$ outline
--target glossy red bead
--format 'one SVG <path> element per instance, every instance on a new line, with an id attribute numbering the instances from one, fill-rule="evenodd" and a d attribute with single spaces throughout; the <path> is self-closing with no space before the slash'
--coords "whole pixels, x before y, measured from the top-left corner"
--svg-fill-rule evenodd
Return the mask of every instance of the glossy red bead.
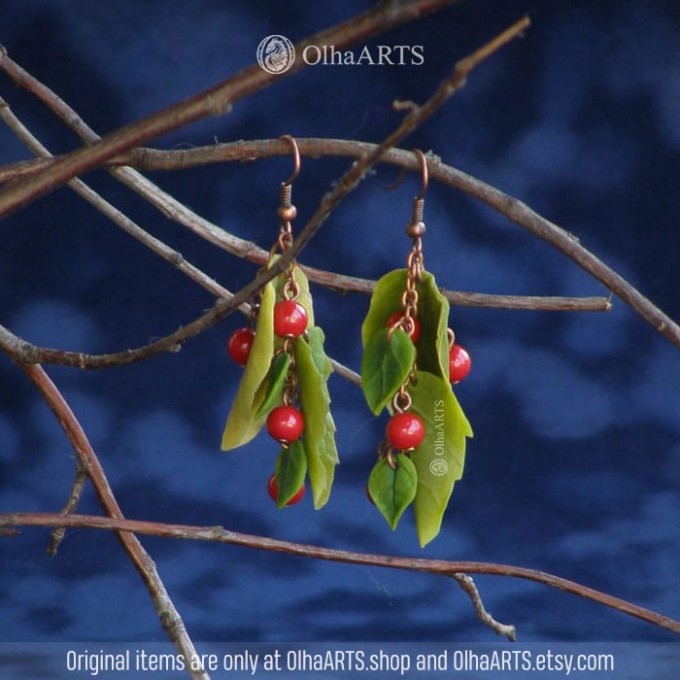
<path id="1" fill-rule="evenodd" d="M 308 316 L 304 307 L 299 303 L 293 300 L 283 300 L 275 304 L 274 311 L 274 331 L 277 336 L 282 337 L 291 336 L 296 337 L 302 334 L 306 330 L 308 323 Z"/>
<path id="2" fill-rule="evenodd" d="M 467 351 L 460 345 L 455 344 L 450 347 L 449 359 L 450 381 L 453 385 L 463 380 L 469 373 L 471 369 L 471 359 Z"/>
<path id="3" fill-rule="evenodd" d="M 421 417 L 414 413 L 399 413 L 392 416 L 388 422 L 386 430 L 387 441 L 391 447 L 397 450 L 409 450 L 417 447 L 423 442 L 426 432 L 424 423 Z"/>
<path id="4" fill-rule="evenodd" d="M 414 344 L 417 344 L 420 338 L 421 332 L 421 325 L 417 317 L 411 317 L 413 324 L 412 329 L 409 336 Z M 386 327 L 390 328 L 398 323 L 404 316 L 404 312 L 399 312 L 399 311 L 392 314 L 388 319 L 386 323 Z"/>
<path id="5" fill-rule="evenodd" d="M 242 328 L 233 332 L 228 341 L 227 348 L 229 354 L 234 362 L 242 366 L 246 365 L 254 340 L 254 332 L 249 328 Z"/>
<path id="6" fill-rule="evenodd" d="M 268 492 L 270 497 L 274 502 L 278 502 L 278 484 L 274 473 L 269 477 L 268 484 Z M 304 496 L 306 488 L 304 482 L 302 486 L 299 490 L 286 504 L 286 507 L 293 505 L 299 502 Z"/>
<path id="7" fill-rule="evenodd" d="M 304 428 L 304 420 L 301 412 L 293 406 L 280 406 L 275 408 L 269 413 L 266 424 L 268 433 L 273 439 L 283 442 L 293 442 L 299 439 L 303 432 Z"/>

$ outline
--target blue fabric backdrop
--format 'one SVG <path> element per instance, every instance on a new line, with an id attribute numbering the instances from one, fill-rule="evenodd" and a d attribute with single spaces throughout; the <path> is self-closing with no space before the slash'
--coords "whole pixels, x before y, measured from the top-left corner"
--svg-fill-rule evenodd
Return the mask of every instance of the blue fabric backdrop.
<path id="1" fill-rule="evenodd" d="M 680 615 L 680 491 L 680 354 L 618 299 L 608 314 L 453 309 L 452 324 L 474 358 L 473 374 L 456 391 L 475 429 L 463 481 L 458 484 L 440 536 L 421 553 L 410 515 L 394 534 L 364 498 L 364 486 L 385 421 L 372 419 L 357 389 L 334 376 L 330 381 L 342 460 L 330 504 L 317 514 L 309 501 L 284 512 L 276 512 L 264 489 L 276 452 L 265 435 L 241 451 L 220 454 L 219 438 L 241 371 L 225 358 L 224 340 L 243 321 L 233 316 L 172 354 L 130 367 L 90 372 L 48 366 L 87 431 L 127 517 L 208 525 L 345 549 L 510 563 L 552 571 L 676 617 Z M 423 45 L 423 66 L 314 66 L 237 104 L 229 115 L 190 126 L 153 143 L 168 149 L 288 134 L 379 141 L 400 121 L 393 99 L 424 100 L 458 60 L 528 10 L 535 22 L 527 34 L 473 73 L 465 89 L 404 143 L 419 147 L 511 194 L 565 228 L 674 317 L 679 318 L 680 21 L 677 3 L 667 1 L 533 2 L 487 0 L 463 3 L 365 43 Z M 369 2 L 84 1 L 4 0 L 0 5 L 0 39 L 12 56 L 71 104 L 97 132 L 104 133 L 216 83 L 254 60 L 258 42 L 272 32 L 297 40 L 371 6 Z M 433 577 L 305 560 L 235 547 L 144 539 L 192 635 L 199 640 L 415 641 L 488 640 L 494 635 L 475 620 L 467 599 L 452 582 Z M 11 215 L 0 227 L 0 320 L 31 342 L 96 353 L 136 346 L 175 330 L 213 304 L 209 295 L 133 240 L 64 188 Z M 112 534 L 71 530 L 55 559 L 44 555 L 48 532 L 26 529 L 19 538 L 0 540 L 0 641 L 163 640 L 164 636 L 140 580 Z M 427 197 L 426 266 L 446 288 L 484 292 L 547 295 L 607 295 L 602 286 L 552 248 L 463 194 L 432 184 Z M 72 480 L 74 456 L 57 423 L 18 368 L 0 359 L 0 511 L 60 509 Z M 403 263 L 408 243 L 402 234 L 419 181 L 411 175 L 397 192 L 382 191 L 398 173 L 383 165 L 334 214 L 300 259 L 314 266 L 373 279 Z M 671 634 L 586 601 L 527 582 L 480 576 L 485 603 L 499 619 L 517 624 L 522 641 L 671 640 Z M 268 248 L 275 234 L 278 185 L 290 172 L 289 157 L 153 176 L 162 187 L 223 228 Z M 86 178 L 133 218 L 233 290 L 257 271 L 170 222 L 100 171 Z M 326 331 L 328 353 L 356 369 L 360 364 L 360 326 L 369 299 L 314 288 L 317 318 Z M 55 153 L 73 149 L 78 141 L 33 99 L 1 75 L 0 94 Z M 293 196 L 303 224 L 348 160 L 306 158 Z M 8 129 L 0 130 L 0 163 L 29 157 Z M 83 512 L 100 511 L 89 490 L 80 505 Z"/>

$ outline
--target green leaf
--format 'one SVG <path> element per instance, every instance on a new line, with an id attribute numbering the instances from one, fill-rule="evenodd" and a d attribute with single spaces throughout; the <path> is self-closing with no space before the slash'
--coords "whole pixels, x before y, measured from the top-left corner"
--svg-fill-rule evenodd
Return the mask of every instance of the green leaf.
<path id="1" fill-rule="evenodd" d="M 277 498 L 277 505 L 278 509 L 282 509 L 291 498 L 299 491 L 303 484 L 307 470 L 307 465 L 304 447 L 301 441 L 298 440 L 289 444 L 288 448 L 282 448 L 275 464 L 275 473 L 278 491 Z"/>
<path id="2" fill-rule="evenodd" d="M 440 376 L 448 382 L 449 378 L 449 344 L 447 334 L 450 306 L 448 301 L 441 293 L 433 276 L 427 272 L 424 272 L 422 282 L 417 285 L 419 297 L 418 306 L 418 317 L 421 323 L 421 335 L 418 345 L 418 368 Z"/>
<path id="3" fill-rule="evenodd" d="M 394 471 L 388 463 L 385 457 L 381 458 L 374 467 L 369 477 L 368 488 L 371 498 L 394 531 L 404 511 L 413 501 L 416 495 L 418 480 L 418 474 L 416 468 L 407 455 L 399 454 L 393 458 L 397 467 Z"/>
<path id="4" fill-rule="evenodd" d="M 286 352 L 282 352 L 274 357 L 268 379 L 262 383 L 259 392 L 264 392 L 264 396 L 258 395 L 256 401 L 261 402 L 256 412 L 255 417 L 257 419 L 266 417 L 273 408 L 281 403 L 284 383 L 287 375 L 291 360 L 291 356 Z"/>
<path id="5" fill-rule="evenodd" d="M 398 328 L 393 332 L 390 340 L 388 329 L 382 327 L 373 337 L 365 348 L 362 363 L 362 387 L 367 403 L 374 414 L 378 415 L 384 407 L 388 405 L 395 394 L 407 378 L 412 369 L 415 356 L 415 348 L 407 333 Z"/>
<path id="6" fill-rule="evenodd" d="M 372 294 L 369 309 L 366 317 L 362 326 L 362 341 L 364 349 L 377 333 L 385 328 L 389 316 L 402 308 L 401 297 L 405 288 L 406 274 L 406 269 L 398 269 L 388 273 L 378 280 Z"/>
<path id="7" fill-rule="evenodd" d="M 227 451 L 247 443 L 257 435 L 264 422 L 264 416 L 256 416 L 260 404 L 258 400 L 258 390 L 268 374 L 274 349 L 273 312 L 275 300 L 275 286 L 270 282 L 264 287 L 255 332 L 254 342 L 231 409 L 222 438 L 221 449 Z"/>
<path id="8" fill-rule="evenodd" d="M 323 331 L 316 326 L 307 330 L 308 340 L 301 336 L 295 342 L 296 369 L 300 396 L 300 404 L 305 422 L 304 443 L 315 510 L 323 507 L 329 499 L 334 476 L 335 466 L 339 461 L 335 441 L 335 425 L 330 412 L 330 397 L 326 382 L 332 370 L 323 348 L 324 338 Z"/>
<path id="9" fill-rule="evenodd" d="M 416 524 L 420 544 L 422 548 L 439 534 L 443 516 L 456 481 L 462 477 L 465 459 L 466 438 L 473 436 L 470 425 L 447 381 L 440 377 L 424 371 L 417 371 L 415 380 L 410 389 L 413 404 L 412 409 L 422 417 L 426 428 L 426 440 L 410 455 L 418 473 L 418 485 L 414 505 Z"/>
<path id="10" fill-rule="evenodd" d="M 418 319 L 421 325 L 421 336 L 417 347 L 419 368 L 444 378 L 448 381 L 449 374 L 447 329 L 449 312 L 449 301 L 441 294 L 432 275 L 424 271 L 421 283 L 417 282 L 418 300 Z M 372 295 L 369 310 L 362 327 L 362 341 L 365 348 L 377 333 L 386 327 L 388 318 L 394 313 L 402 309 L 401 299 L 406 284 L 407 270 L 399 269 L 388 273 L 378 281 Z"/>

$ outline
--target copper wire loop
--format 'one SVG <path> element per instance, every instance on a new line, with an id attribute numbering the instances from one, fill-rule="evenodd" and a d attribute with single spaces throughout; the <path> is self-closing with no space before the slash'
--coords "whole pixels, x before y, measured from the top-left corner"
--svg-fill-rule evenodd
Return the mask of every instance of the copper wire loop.
<path id="1" fill-rule="evenodd" d="M 288 272 L 288 277 L 284 286 L 283 291 L 283 295 L 285 299 L 290 300 L 295 300 L 299 297 L 300 290 L 298 282 L 294 279 L 294 268 L 291 268 Z"/>
<path id="2" fill-rule="evenodd" d="M 286 226 L 282 228 L 278 237 L 278 246 L 282 252 L 286 250 L 291 246 L 293 242 L 292 230 L 289 223 Z"/>
<path id="3" fill-rule="evenodd" d="M 397 413 L 403 413 L 409 410 L 412 405 L 412 399 L 406 388 L 409 383 L 410 375 L 409 377 L 394 396 L 392 402 L 393 410 Z"/>
<path id="4" fill-rule="evenodd" d="M 380 459 L 385 458 L 387 462 L 391 469 L 396 470 L 397 466 L 393 454 L 393 448 L 384 440 L 378 447 L 378 458 Z"/>

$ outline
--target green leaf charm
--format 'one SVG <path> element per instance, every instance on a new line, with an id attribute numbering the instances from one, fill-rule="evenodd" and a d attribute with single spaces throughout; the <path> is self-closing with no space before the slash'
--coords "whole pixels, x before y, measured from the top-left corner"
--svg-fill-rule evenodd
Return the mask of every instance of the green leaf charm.
<path id="1" fill-rule="evenodd" d="M 230 412 L 222 438 L 221 449 L 227 451 L 247 443 L 257 435 L 262 426 L 266 415 L 257 415 L 260 404 L 257 397 L 264 398 L 259 390 L 269 371 L 274 348 L 273 311 L 276 297 L 274 285 L 270 281 L 263 289 L 256 327 L 255 336 L 247 364 L 239 385 L 233 406 Z"/>
<path id="2" fill-rule="evenodd" d="M 371 498 L 394 531 L 404 511 L 413 501 L 416 495 L 418 480 L 418 474 L 414 464 L 407 455 L 401 454 L 394 457 L 396 465 L 396 470 L 391 468 L 384 456 L 375 465 L 369 477 L 368 488 Z"/>
<path id="3" fill-rule="evenodd" d="M 307 470 L 305 451 L 300 439 L 289 444 L 288 448 L 282 448 L 275 465 L 275 473 L 278 491 L 277 498 L 277 508 L 282 509 L 291 498 L 299 491 L 303 484 Z"/>
<path id="4" fill-rule="evenodd" d="M 449 314 L 449 303 L 439 290 L 433 276 L 428 272 L 423 272 L 422 281 L 417 283 L 418 301 L 418 319 L 421 325 L 421 335 L 418 345 L 418 364 L 421 369 L 442 377 L 448 380 L 449 373 L 447 327 Z M 402 308 L 402 295 L 406 285 L 407 269 L 398 269 L 390 272 L 382 277 L 377 283 L 371 298 L 370 307 L 362 327 L 362 341 L 365 349 L 377 333 L 384 329 L 390 316 Z"/>
<path id="5" fill-rule="evenodd" d="M 264 395 L 255 415 L 256 419 L 265 418 L 273 408 L 281 404 L 284 383 L 287 375 L 291 360 L 291 355 L 285 352 L 281 352 L 274 358 L 268 380 L 263 382 L 259 391 L 264 391 Z M 265 386 L 267 390 L 262 390 Z"/>
<path id="6" fill-rule="evenodd" d="M 427 272 L 423 272 L 423 281 L 416 286 L 419 294 L 418 309 L 418 317 L 421 323 L 421 335 L 418 345 L 418 368 L 440 376 L 448 382 L 449 378 L 449 343 L 447 333 L 450 309 L 449 302 L 441 293 L 433 276 Z"/>
<path id="7" fill-rule="evenodd" d="M 362 361 L 362 388 L 367 402 L 372 412 L 377 415 L 389 404 L 394 395 L 407 378 L 412 369 L 415 357 L 415 348 L 408 335 L 398 327 L 389 339 L 389 329 L 381 328 L 370 340 L 365 349 Z"/>
<path id="8" fill-rule="evenodd" d="M 415 380 L 410 389 L 414 410 L 424 419 L 426 431 L 425 441 L 410 455 L 417 470 L 418 484 L 414 504 L 415 517 L 420 546 L 424 546 L 437 536 L 440 530 L 441 522 L 456 481 L 462 477 L 465 459 L 466 438 L 473 436 L 470 425 L 447 381 L 440 377 L 424 371 L 417 371 Z"/>
<path id="9" fill-rule="evenodd" d="M 385 328 L 388 318 L 402 307 L 401 297 L 405 288 L 407 271 L 399 268 L 388 273 L 378 280 L 372 294 L 369 309 L 366 317 L 362 326 L 362 341 L 364 348 L 377 333 Z"/>
<path id="10" fill-rule="evenodd" d="M 296 369 L 300 394 L 300 404 L 305 422 L 304 443 L 315 510 L 324 506 L 329 499 L 334 476 L 335 466 L 339 461 L 335 441 L 335 425 L 330 413 L 330 397 L 326 383 L 332 369 L 323 349 L 324 337 L 323 331 L 317 327 L 308 328 L 308 341 L 301 335 L 295 342 Z"/>

